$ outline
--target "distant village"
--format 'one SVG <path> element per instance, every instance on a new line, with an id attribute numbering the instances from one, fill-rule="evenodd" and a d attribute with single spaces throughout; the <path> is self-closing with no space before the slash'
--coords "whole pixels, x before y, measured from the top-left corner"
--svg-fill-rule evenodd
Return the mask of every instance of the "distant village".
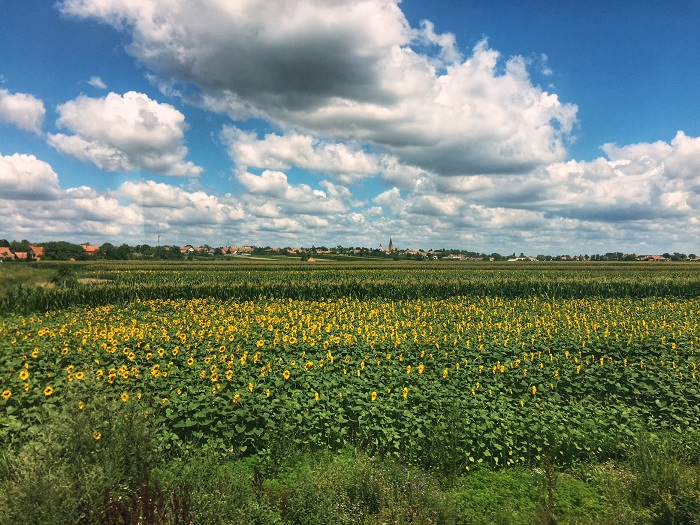
<path id="1" fill-rule="evenodd" d="M 219 247 L 186 245 L 182 246 L 151 246 L 146 244 L 133 246 L 124 244 L 116 246 L 108 242 L 98 246 L 89 243 L 75 244 L 63 241 L 54 241 L 42 243 L 31 243 L 26 240 L 11 242 L 0 238 L 0 262 L 31 262 L 43 260 L 79 261 L 101 259 L 121 260 L 138 259 L 149 259 L 164 260 L 239 257 L 290 257 L 312 262 L 348 257 L 379 258 L 398 260 L 494 261 L 523 262 L 566 261 L 643 261 L 654 262 L 687 261 L 699 262 L 700 258 L 695 254 L 672 253 L 654 254 L 628 254 L 617 252 L 589 255 L 530 255 L 520 254 L 504 255 L 497 253 L 489 254 L 456 249 L 425 250 L 419 249 L 400 249 L 390 237 L 387 247 L 380 244 L 377 248 L 355 247 L 287 247 L 229 246 Z"/>

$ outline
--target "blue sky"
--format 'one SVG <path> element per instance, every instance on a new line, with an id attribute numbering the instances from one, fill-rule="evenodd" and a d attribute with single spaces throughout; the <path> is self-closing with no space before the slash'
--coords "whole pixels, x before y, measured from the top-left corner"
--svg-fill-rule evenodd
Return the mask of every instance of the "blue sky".
<path id="1" fill-rule="evenodd" d="M 393 1 L 113 0 L 0 0 L 0 238 L 101 243 L 246 244 L 281 246 L 377 246 L 391 238 L 402 248 L 459 248 L 485 252 L 571 254 L 616 252 L 700 252 L 700 3 L 629 2 Z"/>

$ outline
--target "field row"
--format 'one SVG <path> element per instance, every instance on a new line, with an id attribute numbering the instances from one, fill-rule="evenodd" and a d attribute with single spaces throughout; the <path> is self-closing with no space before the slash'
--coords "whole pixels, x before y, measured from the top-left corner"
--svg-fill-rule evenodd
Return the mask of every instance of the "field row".
<path id="1" fill-rule="evenodd" d="M 505 465 L 532 460 L 546 452 L 564 464 L 585 457 L 614 457 L 640 428 L 697 429 L 700 424 L 700 358 L 695 354 L 700 341 L 700 300 L 582 298 L 565 300 L 535 298 L 455 297 L 411 300 L 365 299 L 223 301 L 211 299 L 135 301 L 124 307 L 106 306 L 31 316 L 12 316 L 0 321 L 0 418 L 5 436 L 19 436 L 38 421 L 47 407 L 60 406 L 73 412 L 89 411 L 96 394 L 140 411 L 159 425 L 166 448 L 205 442 L 236 454 L 263 453 L 281 439 L 300 446 L 339 448 L 348 443 L 443 468 L 469 468 L 476 464 Z M 108 428 L 93 428 L 96 437 L 107 439 Z"/>
<path id="2" fill-rule="evenodd" d="M 622 297 L 638 298 L 653 297 L 700 298 L 700 266 L 692 264 L 649 265 L 645 264 L 623 265 L 589 263 L 584 265 L 532 263 L 523 267 L 507 263 L 497 264 L 436 263 L 406 265 L 386 263 L 357 264 L 320 263 L 316 266 L 271 262 L 255 264 L 248 261 L 239 263 L 160 265 L 138 263 L 60 265 L 44 263 L 37 270 L 57 269 L 56 287 L 13 287 L 0 300 L 0 314 L 15 312 L 25 313 L 58 310 L 78 305 L 93 306 L 128 303 L 136 300 L 213 298 L 245 301 L 268 297 L 308 300 L 349 297 L 361 299 L 384 298 L 394 300 L 428 299 L 467 296 L 521 298 L 536 296 L 549 298 Z"/>

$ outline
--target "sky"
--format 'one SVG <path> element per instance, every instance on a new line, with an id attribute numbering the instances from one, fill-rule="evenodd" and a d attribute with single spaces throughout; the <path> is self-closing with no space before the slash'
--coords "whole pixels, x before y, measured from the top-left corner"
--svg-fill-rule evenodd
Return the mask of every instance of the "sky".
<path id="1" fill-rule="evenodd" d="M 625 1 L 403 0 L 0 0 L 0 239 L 101 244 L 304 246 L 387 247 L 390 237 L 401 249 L 458 249 L 500 254 L 700 253 L 700 1 Z"/>

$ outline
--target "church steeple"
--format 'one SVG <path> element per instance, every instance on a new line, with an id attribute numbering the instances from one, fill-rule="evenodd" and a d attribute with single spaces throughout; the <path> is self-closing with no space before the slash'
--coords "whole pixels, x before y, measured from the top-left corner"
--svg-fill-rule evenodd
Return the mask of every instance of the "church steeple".
<path id="1" fill-rule="evenodd" d="M 393 242 L 391 237 L 390 236 L 390 240 L 388 248 L 390 252 L 393 251 Z"/>

